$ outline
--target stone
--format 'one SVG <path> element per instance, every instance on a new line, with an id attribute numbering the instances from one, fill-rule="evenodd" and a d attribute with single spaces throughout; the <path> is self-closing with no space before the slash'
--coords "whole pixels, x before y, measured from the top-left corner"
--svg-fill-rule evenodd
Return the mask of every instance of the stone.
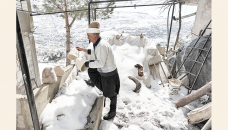
<path id="1" fill-rule="evenodd" d="M 25 128 L 25 126 L 23 116 L 17 116 L 17 127 L 20 128 Z"/>
<path id="2" fill-rule="evenodd" d="M 21 112 L 21 105 L 20 100 L 17 100 L 16 98 L 16 114 L 20 114 Z"/>
<path id="3" fill-rule="evenodd" d="M 17 77 L 18 77 L 22 76 L 22 72 L 20 71 L 17 72 Z"/>
<path id="4" fill-rule="evenodd" d="M 42 83 L 53 83 L 57 81 L 57 77 L 53 68 L 51 67 L 48 67 L 44 68 L 44 69 L 42 73 Z"/>
<path id="5" fill-rule="evenodd" d="M 193 90 L 196 90 L 200 88 L 206 84 L 211 81 L 211 52 L 209 52 L 209 54 L 207 58 L 197 79 L 194 85 Z M 191 49 L 187 47 L 194 47 L 192 46 L 196 43 L 197 39 L 194 39 L 192 42 L 188 43 L 184 43 L 180 48 L 180 52 L 176 57 L 176 68 L 178 69 L 183 62 L 184 60 L 187 56 Z M 194 61 L 186 60 L 186 61 L 181 70 L 178 75 L 182 75 L 184 72 L 185 69 L 188 73 L 189 72 L 194 62 Z M 195 47 L 198 48 L 202 48 L 208 37 L 208 35 L 206 36 L 200 38 L 200 39 Z M 194 59 L 195 60 L 196 58 L 199 54 L 200 50 L 196 49 L 193 49 L 193 50 L 189 56 L 188 58 L 190 59 Z M 192 70 L 191 73 L 195 74 L 196 76 L 199 71 L 202 64 L 198 63 L 195 63 L 195 65 Z M 208 51 L 202 51 L 202 52 L 198 60 L 197 61 L 201 62 L 205 59 L 207 52 Z M 189 83 L 189 87 L 191 87 L 196 77 L 188 74 Z M 211 37 L 206 44 L 204 48 L 204 49 L 209 50 L 209 49 L 211 45 Z"/>
<path id="6" fill-rule="evenodd" d="M 54 70 L 56 74 L 56 76 L 63 76 L 64 72 L 63 68 L 61 66 L 57 66 L 53 68 L 55 69 Z"/>

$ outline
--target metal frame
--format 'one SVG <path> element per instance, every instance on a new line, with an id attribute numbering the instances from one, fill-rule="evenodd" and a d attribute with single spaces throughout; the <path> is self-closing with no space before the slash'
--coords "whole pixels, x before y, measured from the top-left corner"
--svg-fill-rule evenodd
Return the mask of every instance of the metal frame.
<path id="1" fill-rule="evenodd" d="M 204 44 L 202 48 L 197 48 L 195 47 L 199 40 L 204 34 L 206 30 L 207 29 L 211 29 L 207 27 L 210 25 L 210 24 L 212 20 L 211 19 L 199 37 L 193 46 L 194 47 L 188 47 L 191 48 L 191 49 L 187 56 L 184 60 L 182 64 L 180 66 L 177 71 L 174 75 L 175 77 L 179 71 L 186 62 L 186 60 L 189 60 L 194 61 L 194 62 L 189 72 L 185 71 L 186 73 L 180 80 L 182 79 L 189 74 L 195 76 L 195 79 L 193 83 L 189 89 L 188 90 L 188 94 L 190 94 L 191 93 L 196 81 L 197 80 L 199 75 L 206 60 L 211 50 L 212 45 L 211 47 L 210 45 L 210 48 L 207 50 L 203 48 L 207 45 L 206 44 L 211 37 L 211 32 Z M 199 54 L 195 60 L 191 59 L 188 58 L 191 53 L 193 49 L 197 49 L 200 50 Z M 196 75 L 192 73 L 191 72 L 196 63 L 198 63 L 202 64 L 197 75 Z M 207 51 L 206 57 L 203 60 L 203 62 L 196 61 L 198 60 L 200 55 L 201 55 L 202 51 Z"/>
<path id="2" fill-rule="evenodd" d="M 192 48 L 184 61 L 176 72 L 173 76 L 176 76 L 179 71 L 187 59 L 187 58 L 190 54 L 192 52 L 193 48 Z M 205 28 L 203 32 L 203 34 L 202 32 L 199 38 L 198 38 L 196 42 L 193 46 L 194 48 L 195 46 L 198 42 L 199 40 L 203 35 L 207 28 L 211 22 L 211 19 L 208 24 Z"/>
<path id="3" fill-rule="evenodd" d="M 177 1 L 179 2 L 175 2 L 163 4 L 157 4 L 141 5 L 136 5 L 136 4 L 132 6 L 125 6 L 109 7 L 105 7 L 95 8 L 93 9 L 94 11 L 95 18 L 94 18 L 96 21 L 96 10 L 99 9 L 115 8 L 122 8 L 129 7 L 133 7 L 137 8 L 135 7 L 146 6 L 152 6 L 167 5 L 171 5 L 172 3 L 173 7 L 173 8 L 171 20 L 171 24 L 169 34 L 167 32 L 168 38 L 167 44 L 167 48 L 166 52 L 168 51 L 170 38 L 172 28 L 172 24 L 174 12 L 175 4 L 180 3 L 185 1 Z M 100 3 L 113 2 L 117 2 L 132 1 L 132 0 L 113 0 L 111 1 L 92 1 L 88 2 L 87 0 L 88 4 L 88 9 L 75 10 L 69 11 L 54 12 L 52 13 L 42 13 L 30 14 L 30 16 L 46 15 L 53 14 L 61 13 L 70 12 L 80 11 L 84 11 L 88 10 L 88 26 L 90 23 L 90 5 L 96 3 Z M 35 12 L 30 12 L 33 13 Z M 21 9 L 20 11 L 22 11 Z M 27 10 L 26 12 L 28 12 Z M 134 1 L 136 0 L 133 0 Z"/>
<path id="4" fill-rule="evenodd" d="M 18 16 L 18 12 L 16 10 L 16 31 L 18 42 L 16 44 L 18 54 L 21 67 L 23 80 L 24 82 L 26 92 L 29 106 L 30 112 L 32 118 L 34 130 L 40 130 L 39 120 L 38 118 L 36 106 L 33 92 L 30 77 L 29 70 L 27 62 L 26 53 L 24 47 L 24 45 L 21 30 L 19 18 Z"/>
<path id="5" fill-rule="evenodd" d="M 170 27 L 169 34 L 167 34 L 168 36 L 167 47 L 166 54 L 168 52 L 169 46 L 170 38 L 172 27 L 173 16 L 175 7 L 175 4 L 173 2 L 173 7 L 171 19 L 171 23 Z M 167 24 L 167 26 L 168 26 L 168 25 Z"/>

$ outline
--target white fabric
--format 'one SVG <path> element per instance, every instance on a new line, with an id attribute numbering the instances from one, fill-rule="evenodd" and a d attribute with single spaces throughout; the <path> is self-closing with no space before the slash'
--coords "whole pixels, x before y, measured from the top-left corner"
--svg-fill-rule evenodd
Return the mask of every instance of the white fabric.
<path id="1" fill-rule="evenodd" d="M 85 58 L 78 57 L 76 60 L 76 64 L 79 70 L 82 72 L 88 69 L 88 67 L 85 67 L 84 63 L 88 61 L 88 60 L 83 59 Z"/>
<path id="2" fill-rule="evenodd" d="M 76 60 L 77 58 L 78 56 L 79 58 L 79 54 L 77 53 L 79 53 L 77 49 L 75 47 L 71 48 L 71 49 L 67 56 L 70 60 Z"/>
<path id="3" fill-rule="evenodd" d="M 95 50 L 91 49 L 91 56 L 92 54 L 94 58 L 95 56 L 95 60 L 94 62 L 90 62 L 89 64 L 89 68 L 98 68 L 97 70 L 102 73 L 107 73 L 115 70 L 116 69 L 116 65 L 114 55 L 111 47 L 109 43 L 106 41 L 102 39 L 101 39 L 97 46 L 96 45 Z"/>
<path id="4" fill-rule="evenodd" d="M 100 29 L 96 28 L 87 28 L 86 31 L 86 33 L 100 33 Z"/>

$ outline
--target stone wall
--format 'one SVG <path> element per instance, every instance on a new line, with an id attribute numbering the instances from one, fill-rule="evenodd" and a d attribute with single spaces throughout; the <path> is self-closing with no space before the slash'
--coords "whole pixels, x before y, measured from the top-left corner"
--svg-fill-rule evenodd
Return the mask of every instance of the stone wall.
<path id="1" fill-rule="evenodd" d="M 26 53 L 27 62 L 29 69 L 30 77 L 33 90 L 34 89 L 38 87 L 41 84 L 39 71 L 37 59 L 35 44 L 33 33 L 33 22 L 32 18 L 29 13 L 25 12 L 18 11 L 19 21 L 20 19 L 20 24 L 22 32 L 23 42 L 24 42 L 24 46 Z M 20 64 L 18 56 L 18 54 L 16 51 L 16 94 L 21 94 L 26 95 L 24 83 L 22 77 L 22 73 Z M 31 11 L 31 6 L 29 0 L 27 1 L 23 1 L 22 7 L 24 8 L 21 8 L 27 10 L 30 9 Z M 17 40 L 16 42 L 18 42 Z"/>
<path id="2" fill-rule="evenodd" d="M 195 36 L 196 35 L 200 35 L 199 34 L 201 30 L 203 30 L 212 18 L 211 17 L 211 0 L 200 0 L 198 4 L 195 20 L 193 30 L 194 35 L 192 35 L 192 40 L 194 40 L 194 39 L 199 37 Z M 204 36 L 207 35 L 209 35 L 211 31 L 211 29 L 207 30 L 204 34 Z M 209 27 L 210 28 L 212 24 L 212 22 Z"/>
<path id="3" fill-rule="evenodd" d="M 56 94 L 63 85 L 62 83 L 64 83 L 70 74 L 73 69 L 74 65 L 70 65 L 64 68 L 64 75 L 57 78 L 57 82 L 50 84 L 43 84 L 33 90 L 34 96 L 37 112 L 38 118 L 39 118 L 42 112 L 48 103 L 50 103 L 54 98 Z M 34 130 L 32 120 L 28 102 L 27 97 L 26 95 L 16 94 L 16 129 L 19 130 Z M 75 69 L 76 73 L 77 75 L 77 69 Z"/>

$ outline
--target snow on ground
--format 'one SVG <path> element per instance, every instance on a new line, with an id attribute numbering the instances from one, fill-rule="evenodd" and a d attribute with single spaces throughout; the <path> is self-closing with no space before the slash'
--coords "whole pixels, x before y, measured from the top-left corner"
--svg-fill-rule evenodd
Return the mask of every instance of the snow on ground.
<path id="1" fill-rule="evenodd" d="M 84 128 L 84 127 L 87 122 L 87 117 L 96 99 L 99 96 L 95 88 L 88 87 L 86 83 L 84 82 L 83 78 L 84 78 L 83 74 L 79 74 L 81 75 L 77 76 L 77 81 L 76 79 L 67 87 L 62 87 L 60 91 L 57 93 L 57 97 L 56 98 L 52 100 L 52 102 L 47 104 L 40 117 L 40 123 L 43 124 L 43 130 L 64 130 L 68 129 L 71 130 L 80 129 Z M 85 72 L 84 75 L 86 75 Z"/>
<path id="2" fill-rule="evenodd" d="M 181 87 L 179 94 L 175 95 L 170 95 L 169 92 L 168 84 L 165 85 L 165 87 L 158 85 L 158 79 L 154 80 L 151 76 L 151 88 L 147 88 L 141 80 L 142 85 L 140 93 L 134 93 L 133 91 L 136 85 L 127 77 L 130 76 L 137 77 L 137 69 L 133 66 L 136 64 L 143 64 L 143 60 L 145 56 L 142 47 L 131 46 L 127 43 L 121 46 L 112 45 L 112 49 L 113 49 L 119 74 L 120 78 L 120 92 L 118 96 L 117 111 L 117 116 L 112 120 L 108 122 L 106 121 L 101 121 L 101 125 L 99 130 L 116 130 L 118 129 L 115 127 L 111 127 L 107 129 L 107 126 L 111 126 L 110 122 L 112 122 L 118 126 L 123 126 L 122 130 L 162 130 L 160 129 L 172 130 L 193 129 L 193 126 L 188 124 L 187 113 L 191 110 L 197 107 L 202 105 L 199 100 L 193 102 L 186 106 L 179 109 L 175 109 L 174 103 L 183 97 L 187 95 L 187 89 Z M 103 110 L 103 116 L 110 110 L 109 106 L 110 100 L 106 98 L 106 106 Z"/>
<path id="3" fill-rule="evenodd" d="M 161 129 L 170 130 L 197 130 L 199 129 L 189 124 L 188 123 L 187 113 L 197 107 L 202 106 L 202 101 L 205 101 L 207 97 L 203 97 L 181 108 L 177 109 L 175 108 L 174 103 L 187 95 L 187 90 L 182 86 L 178 94 L 176 95 L 170 95 L 169 93 L 168 82 L 164 87 L 158 84 L 160 80 L 151 78 L 151 88 L 147 88 L 141 80 L 139 80 L 142 85 L 140 93 L 134 93 L 135 85 L 132 80 L 128 79 L 128 76 L 133 76 L 134 78 L 137 74 L 137 69 L 133 66 L 136 64 L 143 64 L 143 60 L 146 58 L 142 47 L 130 46 L 127 42 L 121 46 L 112 45 L 112 49 L 115 57 L 120 79 L 120 92 L 117 101 L 117 114 L 115 118 L 108 121 L 102 119 L 99 130 L 117 130 L 121 127 L 121 130 L 163 130 Z M 97 88 L 92 88 L 87 86 L 84 80 L 89 78 L 86 70 L 85 72 L 80 72 L 76 79 L 67 87 L 62 87 L 57 96 L 52 102 L 48 104 L 42 113 L 39 121 L 43 124 L 46 130 L 80 129 L 84 127 L 88 115 L 95 100 L 98 95 Z M 103 108 L 102 117 L 109 111 L 110 100 L 107 97 L 106 102 L 106 106 Z"/>
<path id="4" fill-rule="evenodd" d="M 182 85 L 178 95 L 169 95 L 168 90 L 168 84 L 166 84 L 164 88 L 158 84 L 159 79 L 153 80 L 151 76 L 151 88 L 147 88 L 141 80 L 142 86 L 141 91 L 137 94 L 133 92 L 135 85 L 127 76 L 137 76 L 137 69 L 133 67 L 136 64 L 142 64 L 145 56 L 142 48 L 137 47 L 126 44 L 121 46 L 111 46 L 114 52 L 121 83 L 120 92 L 118 99 L 117 115 L 113 120 L 105 121 L 102 120 L 100 125 L 99 130 L 116 130 L 122 126 L 122 130 L 155 130 L 160 129 L 173 130 L 198 129 L 188 124 L 187 113 L 191 110 L 197 107 L 202 106 L 202 102 L 208 98 L 205 96 L 181 108 L 177 109 L 175 108 L 174 103 L 183 97 L 187 95 L 187 91 Z M 84 71 L 83 73 L 79 73 L 79 75 L 68 88 L 64 88 L 59 91 L 57 98 L 47 105 L 40 118 L 40 120 L 44 125 L 47 130 L 51 130 L 78 129 L 83 128 L 86 122 L 86 118 L 97 95 L 97 89 L 88 87 L 82 79 L 88 79 L 88 74 Z M 160 44 L 165 45 L 167 41 L 167 10 L 163 13 L 159 15 L 159 9 L 155 7 L 137 7 L 136 9 L 132 8 L 115 9 L 110 19 L 104 20 L 99 20 L 101 24 L 101 31 L 116 31 L 120 33 L 123 31 L 132 35 L 138 35 L 142 33 L 147 37 L 151 38 L 155 44 L 161 43 Z M 54 15 L 45 15 L 43 16 L 34 16 L 33 18 L 36 34 L 34 34 L 37 52 L 57 51 L 58 50 L 65 52 L 65 20 Z M 88 43 L 85 31 L 88 22 L 84 20 L 77 20 L 73 25 L 71 31 L 71 47 L 76 46 L 87 47 Z M 186 41 L 187 41 L 191 38 L 186 36 L 190 34 L 195 19 L 194 16 L 182 20 L 182 25 L 180 37 Z M 175 41 L 178 28 L 178 22 L 174 21 L 173 22 L 172 32 L 170 40 L 170 45 L 172 45 Z M 191 6 L 183 6 L 182 11 L 182 16 L 195 12 L 197 7 Z M 39 63 L 40 78 L 41 77 L 43 68 L 50 66 L 54 67 L 56 64 Z M 103 115 L 105 115 L 109 110 L 110 99 L 106 99 L 106 106 L 103 110 Z M 178 16 L 177 5 L 174 13 L 177 18 Z"/>

